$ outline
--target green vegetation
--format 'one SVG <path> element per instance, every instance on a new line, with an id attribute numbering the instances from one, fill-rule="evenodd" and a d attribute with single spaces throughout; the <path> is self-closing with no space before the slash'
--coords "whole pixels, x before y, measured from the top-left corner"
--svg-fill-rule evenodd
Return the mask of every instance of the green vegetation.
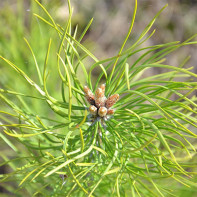
<path id="1" fill-rule="evenodd" d="M 134 7 L 133 14 L 128 32 L 118 53 L 114 56 L 106 59 L 100 60 L 81 43 L 92 22 L 92 19 L 82 31 L 78 33 L 78 26 L 72 26 L 72 18 L 73 10 L 69 0 L 68 1 L 69 16 L 65 26 L 59 25 L 48 10 L 39 1 L 34 0 L 31 5 L 33 12 L 29 38 L 18 40 L 25 31 L 23 24 L 24 18 L 22 12 L 16 24 L 16 28 L 9 31 L 5 30 L 5 39 L 1 40 L 0 50 L 1 63 L 0 91 L 1 105 L 0 116 L 2 146 L 1 153 L 2 161 L 0 165 L 7 169 L 6 173 L 1 175 L 1 187 L 7 192 L 13 193 L 17 196 L 154 196 L 178 196 L 180 192 L 191 196 L 195 194 L 196 186 L 196 156 L 197 99 L 194 94 L 197 84 L 196 80 L 197 76 L 190 68 L 183 68 L 190 58 L 188 57 L 177 67 L 167 64 L 165 57 L 172 52 L 184 46 L 196 44 L 195 35 L 182 42 L 176 41 L 169 43 L 155 45 L 143 48 L 143 44 L 155 34 L 151 27 L 166 6 L 161 9 L 135 41 L 126 48 L 125 46 L 132 31 L 137 10 L 137 0 L 133 3 Z M 115 112 L 108 120 L 102 121 L 98 119 L 92 120 L 88 111 L 89 104 L 85 99 L 83 88 L 86 84 L 94 92 L 103 82 L 106 83 L 106 98 L 116 93 L 120 95 L 118 102 L 114 104 Z M 166 71 L 152 76 L 144 75 L 150 68 L 161 68 Z M 99 76 L 95 79 L 91 73 L 96 69 L 100 70 Z M 133 61 L 132 56 L 139 54 L 137 60 Z M 11 38 L 11 42 L 6 41 L 6 35 Z M 44 40 L 39 34 L 46 35 Z M 4 47 L 10 51 L 3 51 Z M 19 46 L 19 42 L 24 44 Z M 4 150 L 5 143 L 7 148 Z"/>

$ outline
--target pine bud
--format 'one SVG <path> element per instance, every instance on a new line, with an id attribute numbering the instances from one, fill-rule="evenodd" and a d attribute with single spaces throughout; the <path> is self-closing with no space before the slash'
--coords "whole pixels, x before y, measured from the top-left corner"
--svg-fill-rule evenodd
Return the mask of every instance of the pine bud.
<path id="1" fill-rule="evenodd" d="M 97 108 L 93 105 L 92 104 L 89 108 L 89 110 L 92 115 L 96 115 L 97 113 Z"/>
<path id="2" fill-rule="evenodd" d="M 115 94 L 111 96 L 106 100 L 105 104 L 106 108 L 110 108 L 111 107 L 117 102 L 119 98 L 119 94 Z"/>
<path id="3" fill-rule="evenodd" d="M 90 104 L 93 105 L 95 104 L 94 94 L 92 92 L 87 86 L 84 86 L 84 89 L 85 97 Z"/>
<path id="4" fill-rule="evenodd" d="M 105 107 L 100 107 L 98 113 L 99 116 L 102 117 L 106 116 L 107 112 L 107 108 Z"/>
<path id="5" fill-rule="evenodd" d="M 95 105 L 99 108 L 100 107 L 104 107 L 105 105 L 106 99 L 107 101 L 106 97 L 101 97 L 97 98 L 97 96 L 95 100 Z"/>
<path id="6" fill-rule="evenodd" d="M 104 96 L 105 91 L 101 88 L 98 88 L 95 93 L 95 97 L 98 98 L 104 97 L 105 95 Z"/>
<path id="7" fill-rule="evenodd" d="M 113 115 L 115 111 L 114 109 L 108 109 L 107 111 L 107 115 Z"/>
<path id="8" fill-rule="evenodd" d="M 95 105 L 99 108 L 100 107 L 104 107 L 105 105 L 106 98 L 105 95 L 105 84 L 103 84 L 96 90 L 95 95 Z"/>
<path id="9" fill-rule="evenodd" d="M 105 93 L 105 84 L 101 84 L 99 88 L 101 88 L 103 92 L 103 96 Z"/>

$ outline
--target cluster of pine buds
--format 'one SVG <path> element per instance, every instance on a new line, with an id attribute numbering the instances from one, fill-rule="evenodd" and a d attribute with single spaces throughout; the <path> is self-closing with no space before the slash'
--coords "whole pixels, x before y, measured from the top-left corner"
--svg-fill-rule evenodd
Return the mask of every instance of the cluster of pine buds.
<path id="1" fill-rule="evenodd" d="M 92 115 L 96 117 L 99 117 L 104 118 L 108 115 L 110 115 L 114 114 L 114 109 L 111 109 L 112 106 L 117 102 L 119 98 L 119 94 L 115 94 L 111 96 L 108 98 L 106 98 L 105 93 L 105 84 L 103 84 L 99 86 L 95 93 L 95 96 L 92 92 L 87 86 L 84 86 L 84 90 L 85 96 L 87 100 L 90 105 L 89 110 Z"/>

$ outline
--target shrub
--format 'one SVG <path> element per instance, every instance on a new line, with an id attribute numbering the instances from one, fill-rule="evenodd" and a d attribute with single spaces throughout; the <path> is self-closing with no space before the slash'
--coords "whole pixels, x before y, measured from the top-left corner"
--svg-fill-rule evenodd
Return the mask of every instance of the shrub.
<path id="1" fill-rule="evenodd" d="M 173 195 L 173 189 L 178 189 L 179 183 L 192 188 L 196 187 L 195 178 L 196 161 L 194 157 L 195 153 L 196 123 L 196 96 L 192 94 L 196 88 L 195 79 L 197 75 L 191 71 L 192 67 L 185 70 L 184 65 L 188 60 L 188 56 L 179 67 L 165 64 L 165 56 L 180 47 L 197 43 L 193 39 L 195 35 L 183 42 L 174 42 L 156 45 L 143 48 L 142 44 L 148 40 L 154 34 L 155 30 L 149 33 L 156 19 L 165 7 L 161 9 L 144 30 L 136 41 L 126 49 L 124 48 L 133 27 L 137 9 L 137 0 L 136 0 L 130 27 L 118 54 L 107 59 L 99 60 L 80 42 L 91 24 L 92 19 L 87 25 L 83 32 L 79 36 L 76 27 L 73 32 L 72 19 L 72 8 L 68 0 L 69 12 L 69 17 L 65 28 L 58 25 L 44 6 L 38 0 L 34 0 L 46 16 L 34 14 L 37 19 L 48 25 L 58 37 L 59 41 L 58 48 L 49 40 L 43 67 L 37 60 L 34 50 L 26 39 L 25 40 L 34 60 L 36 75 L 34 71 L 24 71 L 21 67 L 1 56 L 1 59 L 17 72 L 11 76 L 18 81 L 8 89 L 4 83 L 0 96 L 3 103 L 8 105 L 1 110 L 1 128 L 5 131 L 0 134 L 2 139 L 15 153 L 15 157 L 11 158 L 3 152 L 1 156 L 4 161 L 0 164 L 9 168 L 9 172 L 1 176 L 1 180 L 3 188 L 18 195 L 69 196 L 160 196 Z M 89 99 L 99 87 L 106 89 L 101 93 L 104 100 L 102 106 L 95 104 L 95 99 Z M 165 72 L 152 76 L 144 77 L 144 73 L 153 68 L 163 68 Z M 116 110 L 109 115 L 105 114 L 104 118 L 98 111 L 102 107 Z M 113 106 L 106 104 L 105 98 L 115 94 L 116 102 L 112 102 Z M 92 71 L 98 67 L 101 71 L 95 82 L 92 77 Z M 96 108 L 95 114 L 91 115 L 89 110 L 90 103 Z M 134 62 L 130 61 L 135 54 L 140 54 L 138 59 Z M 88 71 L 86 65 L 88 61 L 91 65 Z M 19 75 L 23 80 L 18 83 Z M 104 82 L 106 86 L 100 86 Z M 23 91 L 24 85 L 27 91 Z"/>

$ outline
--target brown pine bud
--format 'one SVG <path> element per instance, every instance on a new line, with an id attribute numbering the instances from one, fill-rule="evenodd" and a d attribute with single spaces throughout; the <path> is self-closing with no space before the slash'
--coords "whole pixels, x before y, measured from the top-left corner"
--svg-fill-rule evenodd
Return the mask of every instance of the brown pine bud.
<path id="1" fill-rule="evenodd" d="M 107 111 L 107 115 L 113 115 L 115 111 L 114 109 L 108 109 Z"/>
<path id="2" fill-rule="evenodd" d="M 94 105 L 95 104 L 95 100 L 94 95 L 90 89 L 86 86 L 84 86 L 84 91 L 86 99 L 91 105 Z"/>
<path id="3" fill-rule="evenodd" d="M 100 107 L 98 113 L 99 116 L 102 117 L 106 116 L 107 112 L 107 108 L 105 107 Z"/>
<path id="4" fill-rule="evenodd" d="M 96 90 L 95 95 L 95 105 L 99 108 L 100 107 L 104 107 L 105 105 L 106 98 L 105 95 L 105 84 L 101 84 L 103 85 L 99 85 L 101 86 Z"/>
<path id="5" fill-rule="evenodd" d="M 95 93 L 95 97 L 98 98 L 104 97 L 105 96 L 104 93 L 105 93 L 104 89 L 100 88 L 98 88 Z"/>
<path id="6" fill-rule="evenodd" d="M 101 88 L 103 92 L 103 97 L 105 93 L 105 84 L 101 84 L 99 88 Z"/>
<path id="7" fill-rule="evenodd" d="M 95 101 L 95 105 L 99 108 L 100 107 L 104 107 L 105 105 L 106 99 L 107 101 L 106 97 L 101 97 L 97 98 L 96 96 Z"/>
<path id="8" fill-rule="evenodd" d="M 105 105 L 107 109 L 108 107 L 108 109 L 114 105 L 118 100 L 119 98 L 119 94 L 115 94 L 111 96 L 106 100 Z"/>

